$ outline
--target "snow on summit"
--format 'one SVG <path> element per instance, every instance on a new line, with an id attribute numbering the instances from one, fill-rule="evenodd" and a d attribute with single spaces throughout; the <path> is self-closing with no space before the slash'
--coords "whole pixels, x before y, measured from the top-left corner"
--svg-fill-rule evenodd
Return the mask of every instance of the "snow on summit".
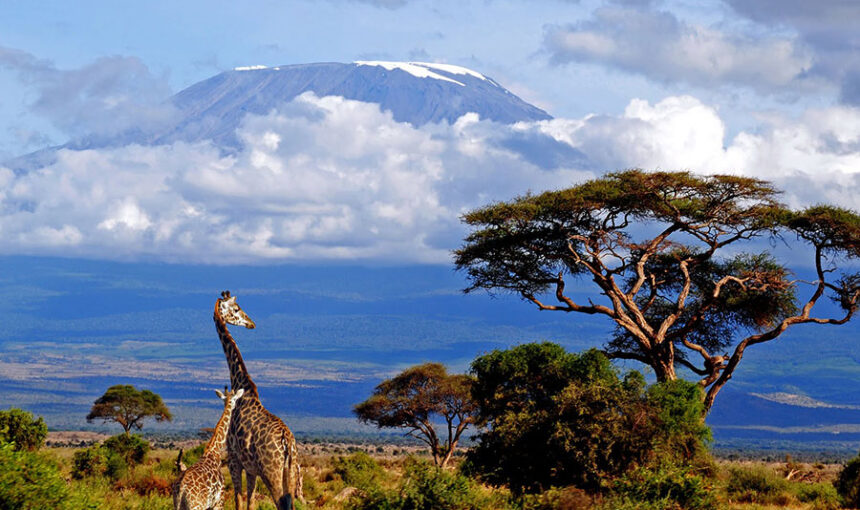
<path id="1" fill-rule="evenodd" d="M 466 86 L 462 82 L 449 78 L 435 72 L 434 70 L 456 75 L 468 75 L 486 81 L 493 82 L 481 74 L 468 68 L 454 65 L 418 62 L 367 61 L 357 61 L 353 63 L 360 66 L 378 66 L 390 71 L 396 69 L 398 69 L 420 78 L 430 78 L 455 83 L 461 86 Z"/>

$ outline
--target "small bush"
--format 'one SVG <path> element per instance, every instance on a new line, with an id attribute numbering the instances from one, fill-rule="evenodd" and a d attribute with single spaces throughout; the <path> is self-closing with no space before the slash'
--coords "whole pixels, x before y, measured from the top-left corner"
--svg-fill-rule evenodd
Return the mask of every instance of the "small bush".
<path id="1" fill-rule="evenodd" d="M 806 503 L 812 503 L 815 510 L 834 510 L 840 508 L 840 499 L 836 489 L 832 484 L 826 483 L 797 483 L 792 485 L 792 491 L 799 501 Z"/>
<path id="2" fill-rule="evenodd" d="M 519 509 L 526 510 L 579 510 L 589 508 L 593 508 L 595 502 L 594 498 L 585 491 L 571 486 L 563 488 L 554 488 L 539 494 L 529 495 L 524 495 L 517 501 Z"/>
<path id="3" fill-rule="evenodd" d="M 0 412 L 0 442 L 7 443 L 14 443 L 15 449 L 32 451 L 37 450 L 43 445 L 47 434 L 47 427 L 42 417 L 35 420 L 32 413 L 16 408 L 11 408 Z"/>
<path id="4" fill-rule="evenodd" d="M 74 479 L 83 479 L 97 474 L 100 475 L 104 472 L 105 456 L 104 451 L 101 446 L 97 445 L 81 450 L 75 452 L 72 459 L 72 467 L 71 474 Z"/>
<path id="5" fill-rule="evenodd" d="M 380 482 L 385 476 L 385 471 L 376 461 L 367 454 L 363 452 L 357 452 L 347 457 L 338 457 L 333 462 L 333 472 L 340 477 L 346 485 L 355 487 L 364 490 L 369 490 L 378 487 Z"/>
<path id="6" fill-rule="evenodd" d="M 667 465 L 655 469 L 639 468 L 634 470 L 615 482 L 612 488 L 612 492 L 623 501 L 658 504 L 655 508 L 683 508 L 689 510 L 713 510 L 717 508 L 717 504 L 713 489 L 705 478 L 688 467 Z"/>
<path id="7" fill-rule="evenodd" d="M 837 480 L 834 485 L 847 506 L 856 507 L 860 507 L 860 454 L 858 456 L 850 460 L 841 471 Z"/>
<path id="8" fill-rule="evenodd" d="M 166 479 L 150 473 L 132 481 L 129 488 L 134 489 L 140 496 L 146 496 L 151 494 L 163 496 L 167 496 L 171 494 L 171 483 Z"/>
<path id="9" fill-rule="evenodd" d="M 484 492 L 477 483 L 463 474 L 438 468 L 424 461 L 409 459 L 406 464 L 404 477 L 396 491 L 384 491 L 380 489 L 366 492 L 364 496 L 352 502 L 352 508 L 356 510 L 479 510 L 489 508 L 501 509 L 507 507 L 507 502 Z"/>
<path id="10" fill-rule="evenodd" d="M 57 465 L 40 454 L 27 451 L 16 451 L 15 446 L 7 443 L 0 445 L 0 510 L 41 510 L 46 508 L 61 509 L 67 508 L 68 487 L 59 472 Z"/>
<path id="11" fill-rule="evenodd" d="M 107 452 L 105 458 L 103 474 L 113 481 L 119 480 L 128 474 L 129 465 L 123 457 L 113 452 Z"/>
<path id="12" fill-rule="evenodd" d="M 121 457 L 130 468 L 143 462 L 150 448 L 150 444 L 139 435 L 130 435 L 120 434 L 110 437 L 104 441 L 103 446 L 108 452 L 112 452 Z"/>
<path id="13" fill-rule="evenodd" d="M 202 456 L 205 450 L 205 444 L 200 444 L 188 450 L 183 452 L 182 462 L 188 467 L 189 467 L 196 463 Z"/>
<path id="14" fill-rule="evenodd" d="M 747 468 L 730 468 L 730 475 L 726 489 L 728 496 L 732 499 L 739 502 L 785 505 L 792 501 L 792 496 L 789 491 L 789 483 L 772 470 L 762 466 L 755 466 Z"/>

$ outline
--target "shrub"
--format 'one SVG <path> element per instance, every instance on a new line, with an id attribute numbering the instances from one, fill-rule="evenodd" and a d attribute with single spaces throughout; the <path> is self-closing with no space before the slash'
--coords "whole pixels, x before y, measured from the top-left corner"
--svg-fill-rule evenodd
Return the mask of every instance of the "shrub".
<path id="1" fill-rule="evenodd" d="M 96 445 L 75 452 L 72 459 L 72 468 L 71 473 L 73 478 L 77 479 L 81 479 L 95 475 L 100 475 L 104 472 L 105 456 L 104 451 L 100 445 Z"/>
<path id="2" fill-rule="evenodd" d="M 834 484 L 839 494 L 843 499 L 846 505 L 856 507 L 860 507 L 860 454 L 849 461 L 840 472 L 838 479 Z"/>
<path id="3" fill-rule="evenodd" d="M 103 475 L 114 481 L 124 478 L 128 473 L 129 466 L 125 459 L 117 453 L 107 451 L 105 457 Z"/>
<path id="4" fill-rule="evenodd" d="M 167 496 L 171 494 L 171 483 L 165 478 L 149 473 L 141 477 L 131 481 L 128 487 L 132 489 L 142 496 L 146 496 L 151 494 L 163 496 Z"/>
<path id="5" fill-rule="evenodd" d="M 655 428 L 654 449 L 661 461 L 677 462 L 682 464 L 710 459 L 706 446 L 712 439 L 711 429 L 702 421 L 705 411 L 701 386 L 695 383 L 679 379 L 654 384 L 647 389 L 647 399 L 649 406 L 655 410 L 657 427 Z"/>
<path id="6" fill-rule="evenodd" d="M 385 470 L 372 458 L 367 454 L 363 452 L 357 452 L 347 457 L 338 457 L 333 462 L 333 472 L 343 480 L 346 485 L 355 487 L 364 490 L 371 490 L 379 486 L 380 481 L 385 477 Z"/>
<path id="7" fill-rule="evenodd" d="M 518 508 L 525 510 L 577 510 L 589 508 L 593 508 L 595 502 L 593 497 L 581 489 L 574 487 L 567 487 L 563 488 L 553 488 L 539 494 L 522 496 L 518 501 Z"/>
<path id="8" fill-rule="evenodd" d="M 481 489 L 474 481 L 461 473 L 441 469 L 426 462 L 410 459 L 406 463 L 404 476 L 398 488 L 393 491 L 378 490 L 367 492 L 360 498 L 353 500 L 351 508 L 359 510 L 479 510 L 489 508 L 501 509 L 507 506 L 506 502 L 485 493 Z"/>
<path id="9" fill-rule="evenodd" d="M 149 444 L 144 442 L 146 449 L 140 447 L 140 439 L 135 436 L 130 436 L 134 439 L 128 441 L 122 439 L 123 435 L 111 437 L 102 444 L 89 447 L 85 449 L 76 451 L 73 456 L 71 473 L 73 478 L 81 479 L 97 475 L 106 477 L 115 482 L 128 474 L 129 462 L 125 459 L 130 459 L 135 463 L 142 462 Z"/>
<path id="10" fill-rule="evenodd" d="M 835 487 L 829 483 L 796 483 L 792 485 L 792 491 L 800 502 L 811 503 L 814 510 L 834 510 L 840 508 L 840 498 Z"/>
<path id="11" fill-rule="evenodd" d="M 67 508 L 68 487 L 60 474 L 56 464 L 37 453 L 26 451 L 17 451 L 12 444 L 0 444 L 0 510 L 39 510 L 47 508 L 62 509 Z"/>
<path id="12" fill-rule="evenodd" d="M 0 442 L 10 443 L 14 443 L 16 449 L 21 450 L 27 449 L 31 451 L 39 449 L 44 443 L 47 433 L 47 427 L 42 417 L 35 420 L 32 413 L 16 408 L 11 408 L 0 412 Z"/>
<path id="13" fill-rule="evenodd" d="M 184 451 L 182 460 L 188 468 L 189 467 L 196 463 L 200 458 L 203 454 L 205 450 L 205 444 L 200 444 L 186 451 Z"/>
<path id="14" fill-rule="evenodd" d="M 425 462 L 412 460 L 407 464 L 405 478 L 400 490 L 401 508 L 418 510 L 445 509 L 473 509 L 478 510 L 491 507 L 488 497 L 480 492 L 475 482 L 460 473 L 440 469 Z"/>
<path id="15" fill-rule="evenodd" d="M 660 503 L 666 508 L 682 508 L 688 510 L 712 510 L 718 508 L 712 488 L 704 477 L 688 467 L 665 465 L 655 469 L 643 468 L 637 468 L 613 484 L 613 493 L 623 501 L 644 503 Z"/>
<path id="16" fill-rule="evenodd" d="M 110 437 L 104 441 L 103 446 L 107 452 L 114 453 L 123 459 L 128 467 L 132 467 L 143 462 L 150 448 L 150 444 L 139 435 L 130 435 L 120 434 Z"/>
<path id="17" fill-rule="evenodd" d="M 702 423 L 703 407 L 700 390 L 694 383 L 675 381 L 654 385 L 646 391 L 644 377 L 632 371 L 623 378 L 602 353 L 592 350 L 577 354 L 568 353 L 556 343 L 522 344 L 504 351 L 494 351 L 472 361 L 472 372 L 476 378 L 472 394 L 478 407 L 478 421 L 484 428 L 477 438 L 478 444 L 469 451 L 464 469 L 491 484 L 506 485 L 517 495 L 542 492 L 552 487 L 574 486 L 593 492 L 605 491 L 608 481 L 639 465 L 679 462 L 686 464 L 697 457 L 708 458 L 704 442 L 710 438 L 710 430 Z"/>
<path id="18" fill-rule="evenodd" d="M 736 467 L 730 468 L 730 474 L 726 489 L 728 496 L 734 500 L 740 502 L 771 504 L 783 505 L 787 504 L 792 500 L 792 496 L 789 492 L 789 483 L 772 470 L 762 466 L 753 466 L 751 467 Z"/>

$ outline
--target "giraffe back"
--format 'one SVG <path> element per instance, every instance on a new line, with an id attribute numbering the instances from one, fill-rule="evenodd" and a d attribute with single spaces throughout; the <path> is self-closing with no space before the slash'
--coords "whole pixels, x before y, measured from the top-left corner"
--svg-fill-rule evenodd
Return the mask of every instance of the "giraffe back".
<path id="1" fill-rule="evenodd" d="M 281 480 L 285 469 L 291 467 L 287 464 L 296 457 L 296 442 L 292 433 L 282 420 L 264 408 L 259 400 L 247 398 L 239 402 L 230 425 L 227 440 L 228 457 L 233 461 L 238 461 L 246 472 L 252 475 L 264 478 L 264 482 L 271 481 L 276 477 Z"/>
<path id="2" fill-rule="evenodd" d="M 221 469 L 221 454 L 204 455 L 194 466 L 182 472 L 172 488 L 174 510 L 205 510 L 211 508 L 220 508 L 222 500 L 225 482 Z"/>

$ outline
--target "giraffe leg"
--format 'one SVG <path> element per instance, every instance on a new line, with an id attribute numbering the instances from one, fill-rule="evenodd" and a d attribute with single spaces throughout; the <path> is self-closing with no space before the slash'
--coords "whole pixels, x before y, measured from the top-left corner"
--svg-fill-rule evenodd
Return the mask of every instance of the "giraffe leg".
<path id="1" fill-rule="evenodd" d="M 290 468 L 285 462 L 280 472 L 273 471 L 269 477 L 270 483 L 266 486 L 268 487 L 277 510 L 295 510 L 294 494 L 292 490 L 289 476 L 290 472 Z"/>
<path id="2" fill-rule="evenodd" d="M 246 480 L 247 488 L 246 486 L 247 494 L 247 510 L 251 510 L 253 504 L 256 487 L 257 476 L 249 474 L 250 473 L 246 472 Z"/>
<path id="3" fill-rule="evenodd" d="M 234 494 L 234 505 L 236 510 L 241 510 L 240 504 L 242 489 L 242 466 L 236 462 L 233 462 L 228 459 L 228 468 L 232 482 Z"/>

